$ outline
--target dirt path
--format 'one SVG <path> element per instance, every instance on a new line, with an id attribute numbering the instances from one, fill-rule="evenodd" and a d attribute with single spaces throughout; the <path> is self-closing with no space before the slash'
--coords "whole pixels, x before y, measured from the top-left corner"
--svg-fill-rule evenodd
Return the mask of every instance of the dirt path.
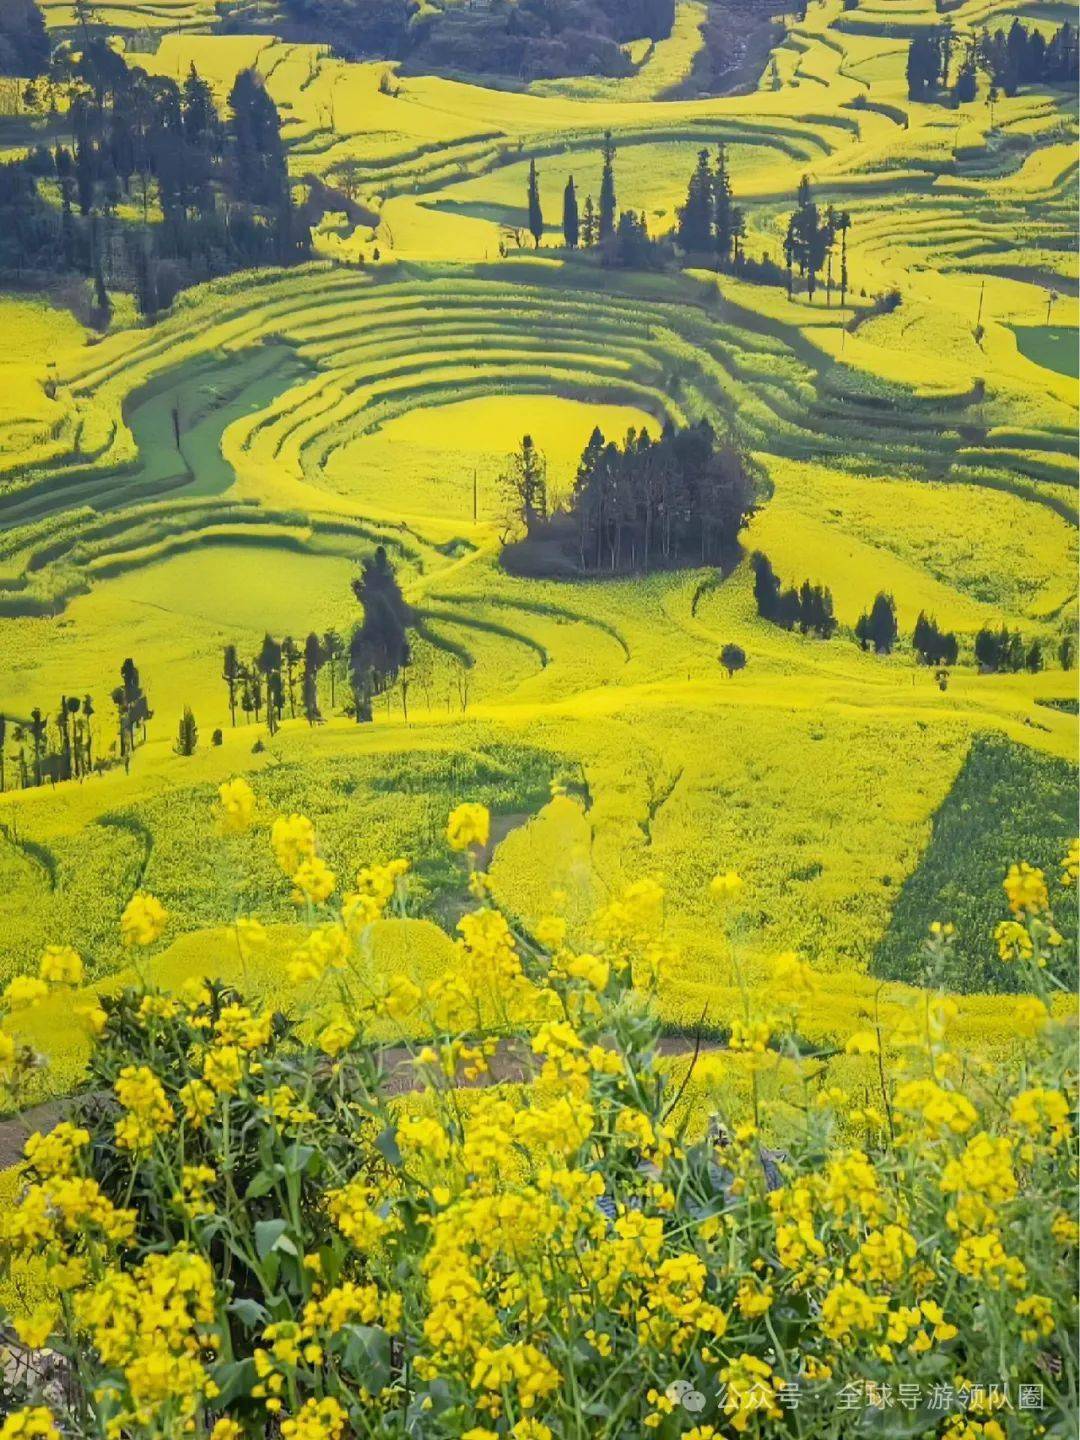
<path id="1" fill-rule="evenodd" d="M 35 1132 L 49 1132 L 66 1117 L 77 1099 L 86 1098 L 90 1091 L 81 1095 L 47 1101 L 0 1121 L 0 1170 L 8 1169 L 20 1162 L 26 1139 Z M 526 1037 L 512 1037 L 502 1040 L 489 1062 L 489 1072 L 473 1081 L 460 1080 L 456 1083 L 462 1088 L 480 1088 L 499 1084 L 524 1082 L 534 1073 L 533 1057 Z M 400 1095 L 415 1092 L 424 1088 L 412 1063 L 412 1054 L 405 1045 L 383 1048 L 380 1056 L 385 1074 L 385 1094 Z M 721 1042 L 714 1040 L 695 1041 L 692 1037 L 663 1036 L 658 1043 L 657 1052 L 666 1058 L 693 1057 L 695 1050 L 702 1054 L 723 1048 Z"/>

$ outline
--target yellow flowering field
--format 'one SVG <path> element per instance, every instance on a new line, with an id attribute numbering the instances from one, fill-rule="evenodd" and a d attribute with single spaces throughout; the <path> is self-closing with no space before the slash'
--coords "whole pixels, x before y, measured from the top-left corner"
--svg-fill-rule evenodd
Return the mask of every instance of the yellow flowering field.
<path id="1" fill-rule="evenodd" d="M 673 954 L 660 884 L 640 879 L 594 910 L 583 950 L 554 912 L 521 933 L 493 902 L 480 862 L 492 836 L 490 811 L 470 800 L 452 810 L 445 833 L 476 902 L 459 920 L 451 965 L 422 975 L 371 968 L 373 937 L 408 925 L 410 862 L 400 857 L 341 878 L 321 858 L 318 827 L 299 812 L 265 820 L 245 779 L 222 782 L 214 826 L 228 840 L 261 833 L 299 910 L 286 974 L 312 986 L 303 1031 L 266 997 L 251 1004 L 230 980 L 190 977 L 173 992 L 143 970 L 170 919 L 156 895 L 136 891 L 119 920 L 138 980 L 75 1009 L 90 1037 L 89 1094 L 52 1128 L 30 1134 L 0 1227 L 0 1276 L 21 1365 L 7 1385 L 0 1434 L 255 1437 L 402 1436 L 420 1414 L 425 1435 L 543 1440 L 565 1434 L 672 1436 L 770 1432 L 795 1415 L 818 1436 L 846 1436 L 850 1413 L 903 1383 L 912 1434 L 1002 1437 L 1075 1424 L 1074 1162 L 1073 1020 L 1058 1007 L 1056 903 L 1068 904 L 1080 869 L 1075 845 L 1055 878 L 1021 861 L 1007 871 L 995 943 L 1023 980 L 1014 1050 L 995 1057 L 958 1028 L 958 1006 L 932 985 L 907 1012 L 880 1011 L 844 1044 L 844 1065 L 826 1070 L 800 1024 L 819 998 L 819 974 L 792 952 L 776 958 L 772 994 L 737 989 L 724 1008 L 725 1045 L 701 1037 L 678 1058 L 660 1034 L 653 997 Z M 85 962 L 71 946 L 52 945 L 0 995 L 5 1013 L 29 1012 L 81 986 Z M 717 928 L 736 936 L 747 885 L 733 869 L 708 883 Z M 17 1099 L 36 1064 L 31 1048 L 7 1039 L 0 1048 L 3 1085 Z M 931 979 L 953 945 L 952 926 L 933 926 L 924 950 Z M 236 921 L 240 946 L 265 944 L 258 915 Z M 42 1389 L 38 1356 L 64 1384 Z"/>
<path id="2" fill-rule="evenodd" d="M 1075 42 L 1075 17 L 1046 0 L 818 0 L 777 18 L 704 0 L 364 0 L 364 4 L 41 0 L 0 15 L 1 210 L 34 171 L 33 260 L 0 269 L 0 1440 L 1069 1440 L 1078 1432 L 1077 868 L 1077 124 L 1075 85 L 1045 64 Z M 721 557 L 673 450 L 706 426 L 749 483 L 747 522 Z M 85 139 L 125 58 L 144 100 L 179 86 L 179 202 L 136 126 Z M 741 224 L 737 261 L 690 244 L 691 176 L 705 151 L 715 226 L 720 146 Z M 526 45 L 522 66 L 428 64 L 442 25 Z M 272 131 L 274 187 L 252 220 L 238 76 Z M 610 185 L 619 239 L 566 245 L 563 193 L 572 175 L 581 224 Z M 614 552 L 642 517 L 691 537 L 670 566 Z M 614 450 L 582 462 L 594 431 L 642 465 L 642 492 L 626 491 Z M 54 49 L 46 76 L 9 44 L 9 22 Z M 802 181 L 832 242 L 813 260 Z M 945 74 L 920 89 L 913 64 L 929 42 Z M 596 503 L 594 567 L 575 525 Z M 574 71 L 537 79 L 529 46 Z M 770 610 L 759 555 L 781 590 Z"/>

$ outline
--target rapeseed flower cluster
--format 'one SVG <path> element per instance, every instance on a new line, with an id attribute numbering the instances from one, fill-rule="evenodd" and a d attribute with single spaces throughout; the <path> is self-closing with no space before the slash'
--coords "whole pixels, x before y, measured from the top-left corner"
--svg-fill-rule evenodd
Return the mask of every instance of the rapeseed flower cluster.
<path id="1" fill-rule="evenodd" d="M 314 825 L 296 814 L 273 822 L 269 840 L 287 882 L 302 895 L 311 926 L 292 964 L 306 979 L 334 979 L 333 1012 L 306 1016 L 303 1028 L 210 980 L 171 996 L 144 986 L 101 997 L 90 1065 L 95 1097 L 54 1129 L 27 1140 L 17 1201 L 0 1214 L 0 1267 L 40 1266 L 45 1295 L 14 1327 L 22 1347 L 50 1350 L 67 1371 L 60 1391 L 16 1395 L 0 1436 L 244 1440 L 278 1434 L 285 1439 L 543 1440 L 757 1436 L 784 1432 L 846 1440 L 850 1418 L 835 1397 L 855 1385 L 947 1387 L 947 1403 L 914 1409 L 911 1433 L 942 1440 L 1017 1440 L 1028 1434 L 1015 1409 L 979 1396 L 973 1376 L 1043 1387 L 1042 1424 L 1066 1434 L 1075 1410 L 1066 1372 L 1076 1339 L 1075 1101 L 1068 1029 L 1052 996 L 1053 920 L 1046 877 L 1018 865 L 1005 882 L 1012 919 L 1031 943 L 1013 947 L 1029 984 L 1015 1058 L 975 1071 L 949 1045 L 955 1005 L 929 993 L 920 1014 L 894 1034 L 876 1025 L 855 1045 L 880 1093 L 849 1097 L 802 1065 L 780 1156 L 767 1146 L 765 1109 L 711 1117 L 691 1067 L 665 1059 L 649 994 L 664 947 L 662 887 L 645 879 L 605 902 L 579 950 L 555 917 L 523 935 L 489 897 L 460 920 L 453 970 L 435 979 L 370 973 L 366 929 L 404 904 L 405 861 L 364 868 L 346 897 L 322 880 Z M 788 1017 L 726 1016 L 731 1058 L 749 1074 L 790 1060 Z M 55 950 L 7 1004 L 77 982 L 73 952 Z M 471 805 L 452 816 L 447 844 L 465 851 L 487 843 L 490 819 Z M 793 953 L 774 962 L 791 999 L 814 995 L 814 970 Z M 250 828 L 255 811 L 235 782 L 221 791 L 224 828 Z M 842 1143 L 853 1099 L 867 1139 Z M 154 932 L 154 907 L 140 906 L 128 929 Z M 713 893 L 734 907 L 742 889 L 725 880 Z M 383 1050 L 389 1031 L 412 1055 Z"/>

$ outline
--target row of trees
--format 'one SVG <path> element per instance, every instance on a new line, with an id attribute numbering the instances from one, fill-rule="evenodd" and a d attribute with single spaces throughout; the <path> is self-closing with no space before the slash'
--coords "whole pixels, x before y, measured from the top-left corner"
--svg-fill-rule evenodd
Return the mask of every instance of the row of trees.
<path id="1" fill-rule="evenodd" d="M 117 718 L 118 736 L 109 759 L 95 752 L 95 704 L 92 696 L 62 696 L 52 717 L 39 707 L 33 707 L 27 720 L 14 721 L 0 714 L 0 792 L 8 787 L 8 742 L 15 744 L 21 788 L 82 778 L 115 762 L 117 756 L 126 766 L 138 745 L 145 742 L 152 714 L 136 663 L 128 657 L 120 668 L 120 683 L 110 694 Z"/>
<path id="2" fill-rule="evenodd" d="M 280 640 L 267 633 L 257 654 L 245 660 L 234 644 L 224 646 L 222 679 L 226 687 L 231 724 L 236 727 L 238 712 L 257 723 L 264 718 L 271 735 L 275 734 L 288 708 L 290 718 L 304 717 L 311 726 L 323 722 L 322 702 L 328 687 L 330 710 L 337 708 L 339 685 L 348 697 L 345 708 L 359 721 L 371 721 L 373 700 L 396 682 L 412 657 L 406 629 L 414 622 L 384 547 L 380 546 L 362 562 L 361 573 L 351 586 L 364 614 L 346 643 L 336 630 L 309 633 L 302 645 L 291 635 Z"/>
<path id="3" fill-rule="evenodd" d="M 803 634 L 812 634 L 827 640 L 835 634 L 838 626 L 831 592 L 828 587 L 805 580 L 798 586 L 783 587 L 769 558 L 763 552 L 755 552 L 751 560 L 754 577 L 754 594 L 758 615 L 787 630 L 799 629 Z M 859 617 L 854 633 L 865 651 L 872 646 L 877 653 L 891 653 L 899 635 L 894 600 L 882 591 L 876 597 L 870 609 Z M 920 623 L 926 623 L 925 616 L 920 616 Z"/>
<path id="4" fill-rule="evenodd" d="M 851 214 L 828 205 L 822 212 L 814 199 L 808 176 L 801 177 L 796 203 L 785 230 L 785 271 L 763 256 L 760 262 L 750 260 L 743 248 L 747 227 L 746 214 L 734 195 L 725 145 L 719 144 L 714 162 L 707 147 L 700 151 L 673 234 L 664 241 L 651 238 L 645 215 L 630 210 L 618 211 L 614 169 L 616 150 L 610 131 L 605 135 L 599 205 L 588 194 L 582 208 L 573 175 L 568 177 L 563 195 L 562 238 L 568 250 L 600 248 L 605 263 L 631 268 L 657 268 L 673 256 L 672 239 L 686 256 L 706 258 L 723 270 L 734 271 L 768 283 L 785 283 L 791 297 L 796 269 L 812 302 L 821 276 L 830 306 L 834 288 L 839 288 L 841 305 L 846 304 L 849 281 L 847 243 Z M 536 248 L 541 247 L 546 227 L 536 159 L 530 161 L 527 184 L 528 231 Z M 520 246 L 524 235 L 511 231 L 510 239 Z"/>
<path id="5" fill-rule="evenodd" d="M 756 551 L 750 559 L 754 577 L 754 594 L 758 615 L 784 628 L 829 639 L 837 629 L 830 590 L 805 580 L 801 586 L 783 587 L 767 555 Z M 1011 632 L 1005 625 L 996 630 L 986 626 L 975 636 L 974 661 L 985 671 L 1041 671 L 1044 667 L 1044 650 L 1039 638 L 1026 643 L 1019 631 Z M 860 615 L 853 632 L 862 649 L 882 654 L 892 653 L 899 638 L 899 627 L 894 597 L 879 591 L 870 607 Z M 956 633 L 942 629 L 935 617 L 920 611 L 912 635 L 912 648 L 921 663 L 941 668 L 955 666 L 959 658 L 959 642 Z M 1070 634 L 1058 645 L 1058 660 L 1066 671 L 1076 663 L 1076 645 Z"/>
<path id="6" fill-rule="evenodd" d="M 570 249 L 614 246 L 616 240 L 618 224 L 616 183 L 614 165 L 617 149 L 609 130 L 604 136 L 602 144 L 602 168 L 598 204 L 589 193 L 581 207 L 573 175 L 569 175 L 563 194 L 562 227 L 564 244 Z M 534 158 L 530 163 L 527 196 L 528 228 L 536 248 L 540 247 L 546 228 L 536 162 Z"/>
<path id="7" fill-rule="evenodd" d="M 249 69 L 236 76 L 225 120 L 218 113 L 210 87 L 192 66 L 183 85 L 131 66 L 101 38 L 88 38 L 79 50 L 58 50 L 47 79 L 30 88 L 30 98 L 38 108 L 55 109 L 59 96 L 66 106 L 71 143 L 38 149 L 0 169 L 0 265 L 40 271 L 81 271 L 94 279 L 99 307 L 105 307 L 110 283 L 134 290 L 142 313 L 152 314 L 170 303 L 180 285 L 238 268 L 297 262 L 309 255 L 310 228 L 293 203 L 278 112 L 259 75 Z M 120 206 L 134 207 L 139 218 L 117 219 Z"/>
<path id="8" fill-rule="evenodd" d="M 237 725 L 237 711 L 260 722 L 264 714 L 271 734 L 276 732 L 287 706 L 291 717 L 296 718 L 299 710 L 311 725 L 321 721 L 319 678 L 325 667 L 329 675 L 332 707 L 336 702 L 336 689 L 344 647 L 340 636 L 331 629 L 321 636 L 312 631 L 301 646 L 291 635 L 279 640 L 267 633 L 258 653 L 249 659 L 241 658 L 234 644 L 224 647 L 222 678 L 227 688 L 230 719 L 233 726 Z"/>
<path id="9" fill-rule="evenodd" d="M 568 177 L 563 193 L 562 220 L 563 243 L 569 249 L 598 250 L 605 265 L 627 268 L 659 268 L 664 262 L 664 246 L 650 235 L 645 214 L 629 210 L 618 211 L 614 164 L 616 149 L 611 133 L 607 132 L 603 140 L 601 180 L 598 203 L 589 193 L 581 206 L 573 175 Z M 536 249 L 540 247 L 546 228 L 536 162 L 531 160 L 527 185 L 528 230 Z M 511 230 L 509 239 L 520 246 L 523 236 Z"/>
<path id="10" fill-rule="evenodd" d="M 959 646 L 956 634 L 942 630 L 933 616 L 928 617 L 924 611 L 920 611 L 912 636 L 912 645 L 920 661 L 926 665 L 951 666 L 957 663 L 959 652 Z"/>
<path id="11" fill-rule="evenodd" d="M 814 198 L 808 177 L 804 175 L 799 184 L 796 207 L 789 218 L 784 243 L 787 288 L 789 299 L 793 291 L 793 273 L 796 268 L 804 282 L 809 300 L 813 301 L 820 276 L 824 277 L 827 305 L 831 306 L 834 284 L 838 280 L 841 307 L 845 306 L 849 282 L 847 240 L 852 221 L 849 212 L 835 209 L 830 203 L 822 213 Z"/>
<path id="12" fill-rule="evenodd" d="M 1022 85 L 1039 84 L 1075 85 L 1079 74 L 1077 31 L 1067 20 L 1048 39 L 1036 28 L 1029 29 L 1017 18 L 1007 32 L 1003 28 L 960 41 L 949 22 L 931 28 L 910 40 L 906 69 L 909 97 L 914 100 L 931 100 L 948 96 L 955 103 L 971 103 L 977 96 L 979 70 L 989 77 L 988 103 L 993 104 L 1000 92 L 1013 97 Z M 957 56 L 955 74 L 952 68 Z"/>
<path id="13" fill-rule="evenodd" d="M 998 630 L 985 625 L 975 637 L 974 653 L 976 662 L 981 669 L 988 672 L 1018 672 L 1026 670 L 1034 674 L 1044 669 L 1045 657 L 1042 642 L 1037 638 L 1026 643 L 1020 631 L 1011 631 L 1003 624 Z M 1070 634 L 1063 638 L 1058 647 L 1058 659 L 1063 669 L 1070 669 L 1075 662 L 1075 642 Z"/>
<path id="14" fill-rule="evenodd" d="M 754 576 L 754 593 L 758 615 L 789 631 L 798 628 L 804 635 L 812 633 L 823 639 L 831 638 L 837 627 L 831 590 L 805 579 L 800 586 L 783 587 L 768 557 L 761 552 L 755 552 L 751 559 Z"/>

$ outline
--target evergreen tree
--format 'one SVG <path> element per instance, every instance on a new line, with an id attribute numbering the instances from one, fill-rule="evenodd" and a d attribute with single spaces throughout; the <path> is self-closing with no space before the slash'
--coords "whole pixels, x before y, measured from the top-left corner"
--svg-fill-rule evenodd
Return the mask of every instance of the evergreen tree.
<path id="1" fill-rule="evenodd" d="M 174 747 L 175 753 L 181 756 L 190 756 L 195 753 L 198 741 L 198 731 L 194 715 L 190 707 L 185 707 L 182 717 L 179 723 L 177 739 Z"/>
<path id="2" fill-rule="evenodd" d="M 851 224 L 851 217 L 849 211 L 837 211 L 835 217 L 835 228 L 840 237 L 840 284 L 841 296 L 840 300 L 841 308 L 846 307 L 846 299 L 849 283 L 849 278 L 847 258 L 847 237 Z"/>
<path id="3" fill-rule="evenodd" d="M 322 637 L 322 648 L 329 674 L 331 695 L 331 709 L 336 706 L 336 693 L 337 667 L 343 653 L 342 641 L 340 636 L 335 630 L 329 629 Z"/>
<path id="4" fill-rule="evenodd" d="M 690 254 L 701 254 L 713 250 L 713 180 L 708 149 L 702 149 L 699 153 L 696 167 L 689 183 L 686 203 L 678 210 L 678 238 L 683 251 Z"/>
<path id="5" fill-rule="evenodd" d="M 751 562 L 754 574 L 754 595 L 758 613 L 763 618 L 775 621 L 778 615 L 781 590 L 781 585 L 767 556 L 760 552 L 755 552 Z"/>
<path id="6" fill-rule="evenodd" d="M 565 245 L 572 250 L 578 247 L 580 236 L 580 221 L 574 180 L 572 174 L 568 179 L 564 192 L 562 225 Z"/>
<path id="7" fill-rule="evenodd" d="M 585 248 L 591 248 L 596 244 L 598 232 L 597 218 L 593 200 L 591 194 L 586 197 L 583 213 L 582 230 L 582 243 Z"/>
<path id="8" fill-rule="evenodd" d="M 32 710 L 28 727 L 30 736 L 33 759 L 34 782 L 39 788 L 43 782 L 43 761 L 46 747 L 47 721 L 40 708 L 34 706 Z"/>
<path id="9" fill-rule="evenodd" d="M 984 625 L 977 634 L 974 643 L 974 653 L 976 662 L 981 669 L 989 671 L 997 670 L 1000 663 L 1000 650 L 998 637 L 989 627 Z"/>
<path id="10" fill-rule="evenodd" d="M 241 669 L 235 644 L 224 646 L 223 670 L 222 677 L 228 687 L 228 701 L 232 726 L 236 726 L 237 693 L 241 678 Z"/>
<path id="11" fill-rule="evenodd" d="M 286 636 L 282 643 L 281 651 L 282 657 L 282 669 L 285 688 L 288 697 L 291 718 L 296 718 L 296 695 L 297 673 L 298 666 L 301 659 L 301 652 L 292 636 Z"/>
<path id="12" fill-rule="evenodd" d="M 353 580 L 353 592 L 363 609 L 364 615 L 350 645 L 350 674 L 364 681 L 360 692 L 369 696 L 383 693 L 409 663 L 409 639 L 406 630 L 412 622 L 412 615 L 383 546 L 379 546 L 361 565 L 359 580 Z"/>
<path id="13" fill-rule="evenodd" d="M 799 591 L 792 586 L 782 591 L 778 602 L 777 613 L 777 624 L 786 630 L 791 631 L 799 623 L 801 608 Z"/>
<path id="14" fill-rule="evenodd" d="M 128 657 L 121 666 L 121 680 L 131 749 L 134 745 L 135 726 L 140 727 L 145 742 L 147 723 L 152 716 L 137 667 L 132 659 Z"/>
<path id="15" fill-rule="evenodd" d="M 510 457 L 507 467 L 499 478 L 499 487 L 507 508 L 507 520 L 524 526 L 527 535 L 548 513 L 547 470 L 546 459 L 529 434 L 525 435 L 518 450 Z"/>
<path id="16" fill-rule="evenodd" d="M 275 734 L 282 715 L 284 697 L 281 682 L 282 646 L 267 632 L 259 653 L 255 660 L 255 670 L 265 683 L 265 691 L 268 727 L 271 735 Z M 256 700 L 256 713 L 258 709 L 258 700 Z"/>
<path id="17" fill-rule="evenodd" d="M 957 105 L 972 103 L 977 97 L 976 50 L 973 42 L 966 52 L 965 57 L 957 73 L 952 91 L 953 102 Z"/>
<path id="18" fill-rule="evenodd" d="M 534 247 L 539 248 L 544 232 L 544 225 L 535 158 L 530 163 L 528 182 L 528 220 L 529 228 L 534 240 Z"/>
<path id="19" fill-rule="evenodd" d="M 808 175 L 803 175 L 799 185 L 796 208 L 789 219 L 785 240 L 785 254 L 788 272 L 788 295 L 792 294 L 792 267 L 797 264 L 801 276 L 806 279 L 808 296 L 812 302 L 816 287 L 816 281 L 831 241 L 828 227 L 822 223 L 817 205 L 813 198 Z"/>
<path id="20" fill-rule="evenodd" d="M 738 249 L 740 240 L 745 231 L 745 222 L 741 209 L 734 204 L 732 188 L 727 165 L 726 147 L 722 142 L 718 148 L 716 168 L 713 180 L 713 221 L 716 249 L 722 269 L 738 262 Z"/>
<path id="21" fill-rule="evenodd" d="M 307 636 L 304 649 L 303 694 L 304 713 L 310 725 L 321 719 L 318 695 L 318 681 L 319 673 L 326 659 L 326 653 L 318 635 L 313 632 Z"/>
<path id="22" fill-rule="evenodd" d="M 869 614 L 869 636 L 878 654 L 891 654 L 899 634 L 896 614 L 895 603 L 892 596 L 884 592 L 879 592 L 874 601 Z"/>
<path id="23" fill-rule="evenodd" d="M 597 238 L 600 245 L 613 240 L 615 235 L 617 203 L 614 170 L 614 163 L 616 148 L 610 131 L 605 133 L 602 152 L 603 164 L 598 215 Z"/>

